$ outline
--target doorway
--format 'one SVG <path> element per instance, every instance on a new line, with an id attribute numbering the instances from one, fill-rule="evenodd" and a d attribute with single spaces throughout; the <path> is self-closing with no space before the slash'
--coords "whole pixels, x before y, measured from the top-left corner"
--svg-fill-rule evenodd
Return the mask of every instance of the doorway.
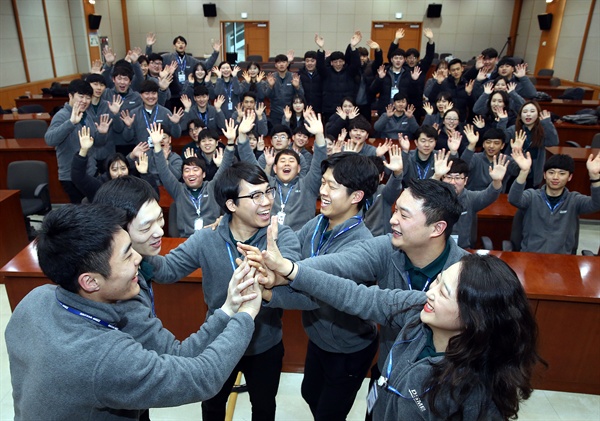
<path id="1" fill-rule="evenodd" d="M 269 55 L 269 21 L 221 21 L 221 34 L 223 41 L 223 45 L 224 55 L 228 61 L 238 63 L 244 61 L 250 56 L 260 56 L 262 60 L 251 60 L 254 61 L 262 61 L 267 62 Z"/>
<path id="2" fill-rule="evenodd" d="M 388 48 L 395 37 L 396 30 L 402 28 L 405 30 L 405 36 L 399 42 L 399 48 L 406 50 L 410 48 L 414 48 L 421 52 L 422 26 L 422 22 L 408 22 L 386 21 L 373 21 L 372 24 L 371 35 L 371 39 L 379 44 L 384 54 L 384 62 L 387 61 Z M 374 52 L 371 50 L 371 59 L 374 59 Z"/>

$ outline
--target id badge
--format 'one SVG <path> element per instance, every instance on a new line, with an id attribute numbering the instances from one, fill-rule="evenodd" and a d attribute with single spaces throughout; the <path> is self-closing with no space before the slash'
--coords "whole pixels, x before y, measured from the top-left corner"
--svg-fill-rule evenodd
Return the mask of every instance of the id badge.
<path id="1" fill-rule="evenodd" d="M 197 230 L 202 230 L 203 228 L 203 219 L 200 217 L 199 217 L 195 219 L 194 224 L 194 229 Z"/>
<path id="2" fill-rule="evenodd" d="M 371 414 L 376 401 L 377 401 L 378 396 L 377 385 L 378 384 L 374 383 L 371 388 L 367 397 L 367 414 Z"/>
<path id="3" fill-rule="evenodd" d="M 151 137 L 149 136 L 148 135 L 147 141 L 151 149 L 152 147 L 153 149 L 153 142 Z"/>
<path id="4" fill-rule="evenodd" d="M 232 101 L 229 101 L 228 104 L 228 110 L 231 110 L 229 111 L 233 110 L 233 105 Z"/>
<path id="5" fill-rule="evenodd" d="M 392 99 L 393 102 L 393 96 L 394 98 L 395 94 L 399 92 L 399 89 L 395 86 L 391 88 L 391 94 L 390 98 Z"/>
<path id="6" fill-rule="evenodd" d="M 185 83 L 186 78 L 185 77 L 185 73 L 183 71 L 179 71 L 181 72 L 178 72 L 178 82 L 182 84 Z"/>
<path id="7" fill-rule="evenodd" d="M 285 212 L 281 211 L 280 210 L 277 214 L 278 223 L 282 225 L 284 224 L 285 219 L 286 215 Z"/>

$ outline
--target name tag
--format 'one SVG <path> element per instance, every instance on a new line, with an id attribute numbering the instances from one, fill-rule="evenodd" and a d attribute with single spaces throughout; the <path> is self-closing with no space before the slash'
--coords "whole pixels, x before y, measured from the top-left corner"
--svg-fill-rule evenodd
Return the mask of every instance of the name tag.
<path id="1" fill-rule="evenodd" d="M 164 121 L 162 120 L 156 120 L 157 123 L 161 123 Z"/>
<path id="2" fill-rule="evenodd" d="M 567 212 L 567 210 L 562 210 L 558 212 L 561 214 L 566 214 Z"/>

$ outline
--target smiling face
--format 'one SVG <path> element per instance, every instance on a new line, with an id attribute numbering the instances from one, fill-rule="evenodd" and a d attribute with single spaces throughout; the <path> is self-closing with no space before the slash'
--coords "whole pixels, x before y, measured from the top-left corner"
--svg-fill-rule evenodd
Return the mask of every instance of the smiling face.
<path id="1" fill-rule="evenodd" d="M 127 300 L 136 296 L 140 291 L 138 280 L 137 272 L 142 259 L 139 253 L 134 250 L 132 246 L 132 242 L 127 232 L 121 229 L 114 234 L 112 243 L 113 249 L 109 262 L 111 275 L 107 278 L 97 274 L 90 274 L 94 279 L 97 285 L 97 289 L 91 298 L 96 301 L 107 303 L 113 303 L 120 300 Z"/>
<path id="2" fill-rule="evenodd" d="M 106 85 L 102 83 L 98 82 L 93 82 L 89 84 L 92 86 L 93 90 L 93 96 L 96 98 L 100 98 L 106 88 Z"/>
<path id="3" fill-rule="evenodd" d="M 115 160 L 117 161 L 112 162 L 109 168 L 109 171 L 110 179 L 113 179 L 121 177 L 128 175 L 128 168 L 125 162 L 119 160 Z"/>
<path id="4" fill-rule="evenodd" d="M 129 77 L 122 75 L 118 75 L 115 77 L 113 77 L 113 81 L 115 85 L 115 90 L 119 93 L 126 93 L 128 90 L 131 84 L 131 80 Z"/>
<path id="5" fill-rule="evenodd" d="M 162 66 L 163 66 L 162 60 L 154 60 L 149 62 L 148 66 L 148 70 L 150 74 L 150 75 L 155 77 L 159 75 L 159 74 L 162 70 Z"/>
<path id="6" fill-rule="evenodd" d="M 511 65 L 507 64 L 504 64 L 498 67 L 498 74 L 502 76 L 510 78 L 510 76 L 511 78 L 514 71 L 514 69 Z"/>
<path id="7" fill-rule="evenodd" d="M 464 174 L 454 173 L 450 173 L 443 176 L 442 181 L 443 181 L 453 186 L 457 195 L 460 195 L 464 189 L 468 179 Z"/>
<path id="8" fill-rule="evenodd" d="M 140 65 L 142 72 L 143 76 L 146 76 L 148 72 L 149 65 L 147 61 L 142 61 L 140 64 Z"/>
<path id="9" fill-rule="evenodd" d="M 412 54 L 407 57 L 406 58 L 406 62 L 411 68 L 415 66 L 417 63 L 418 62 L 418 58 Z"/>
<path id="10" fill-rule="evenodd" d="M 220 72 L 221 70 L 222 77 L 228 78 L 231 76 L 232 72 L 232 71 L 231 67 L 229 63 L 223 63 L 220 67 Z"/>
<path id="11" fill-rule="evenodd" d="M 520 116 L 523 124 L 529 128 L 533 127 L 533 126 L 539 118 L 539 114 L 537 109 L 534 104 L 529 103 L 523 106 L 521 110 L 521 114 Z"/>
<path id="12" fill-rule="evenodd" d="M 279 157 L 277 163 L 273 167 L 274 172 L 283 183 L 287 183 L 293 180 L 299 173 L 301 168 L 298 162 L 295 157 L 291 155 L 284 154 Z"/>
<path id="13" fill-rule="evenodd" d="M 203 171 L 201 167 L 191 164 L 187 164 L 183 166 L 182 174 L 182 178 L 186 186 L 193 189 L 197 189 L 200 188 L 203 182 L 206 175 Z"/>
<path id="14" fill-rule="evenodd" d="M 158 100 L 158 92 L 148 91 L 140 94 L 145 107 L 148 108 L 152 108 L 157 104 Z"/>
<path id="15" fill-rule="evenodd" d="M 435 336 L 437 332 L 441 333 L 444 337 L 451 337 L 460 334 L 463 328 L 460 318 L 459 308 L 457 300 L 457 295 L 458 279 L 461 268 L 461 263 L 457 262 L 439 274 L 426 293 L 427 301 L 423 309 L 420 314 L 421 321 L 429 326 L 433 331 Z"/>
<path id="16" fill-rule="evenodd" d="M 342 104 L 342 108 L 343 112 L 347 115 L 355 108 L 355 105 L 351 102 L 347 100 L 344 100 Z"/>
<path id="17" fill-rule="evenodd" d="M 244 112 L 245 111 L 251 110 L 255 110 L 256 102 L 256 101 L 253 97 L 249 96 L 245 96 L 243 99 L 242 104 Z"/>
<path id="18" fill-rule="evenodd" d="M 274 134 L 273 135 L 271 141 L 273 147 L 276 151 L 280 151 L 287 148 L 289 145 L 290 140 L 287 133 L 285 132 L 279 132 Z"/>
<path id="19" fill-rule="evenodd" d="M 402 99 L 394 101 L 394 111 L 397 113 L 402 113 L 405 111 L 407 104 L 407 100 L 405 99 Z"/>
<path id="20" fill-rule="evenodd" d="M 294 101 L 292 105 L 293 110 L 296 114 L 300 114 L 303 112 L 304 108 L 304 102 L 300 99 L 296 98 L 298 99 L 294 99 Z"/>
<path id="21" fill-rule="evenodd" d="M 405 62 L 405 57 L 400 55 L 397 55 L 392 57 L 391 61 L 393 69 L 393 70 L 398 71 L 401 69 Z"/>
<path id="22" fill-rule="evenodd" d="M 436 101 L 436 105 L 438 110 L 438 112 L 443 113 L 448 105 L 449 101 L 444 97 L 442 97 Z"/>
<path id="23" fill-rule="evenodd" d="M 259 69 L 256 65 L 251 65 L 248 69 L 248 74 L 252 77 L 256 77 L 259 73 L 260 70 Z"/>
<path id="24" fill-rule="evenodd" d="M 313 58 L 306 58 L 305 61 L 305 66 L 307 71 L 312 72 L 316 69 L 316 66 L 317 60 Z"/>
<path id="25" fill-rule="evenodd" d="M 366 130 L 358 128 L 354 128 L 350 130 L 349 135 L 350 139 L 355 142 L 359 144 L 364 144 L 368 138 L 369 134 L 370 133 Z"/>
<path id="26" fill-rule="evenodd" d="M 459 122 L 459 118 L 458 114 L 454 111 L 450 111 L 445 114 L 444 119 L 444 125 L 446 129 L 450 129 L 453 130 L 457 127 Z"/>
<path id="27" fill-rule="evenodd" d="M 73 94 L 69 94 L 69 104 L 73 107 L 76 103 L 79 107 L 79 110 L 83 112 L 86 111 L 89 106 L 91 102 L 91 96 L 83 94 L 77 93 Z"/>
<path id="28" fill-rule="evenodd" d="M 288 61 L 279 61 L 275 63 L 275 67 L 278 72 L 280 73 L 284 73 L 287 71 L 288 67 Z"/>
<path id="29" fill-rule="evenodd" d="M 508 89 L 508 87 L 505 80 L 503 79 L 499 79 L 494 86 L 494 90 L 497 91 L 507 91 Z"/>
<path id="30" fill-rule="evenodd" d="M 160 252 L 161 246 L 161 242 L 164 232 L 162 228 L 164 225 L 164 219 L 162 210 L 157 201 L 152 198 L 149 202 L 144 203 L 133 220 L 129 223 L 127 228 L 134 248 L 137 252 L 143 256 L 155 256 Z"/>
<path id="31" fill-rule="evenodd" d="M 486 139 L 483 143 L 483 148 L 487 158 L 491 160 L 492 158 L 500 153 L 504 146 L 504 141 L 501 139 Z"/>
<path id="32" fill-rule="evenodd" d="M 202 151 L 203 152 L 207 155 L 212 155 L 215 151 L 218 145 L 218 141 L 216 139 L 209 137 L 204 137 L 204 138 L 200 140 L 200 147 Z"/>
<path id="33" fill-rule="evenodd" d="M 555 168 L 551 168 L 544 172 L 544 178 L 546 182 L 546 192 L 551 196 L 556 196 L 560 195 L 566 186 L 566 184 L 572 179 L 572 175 L 569 171 Z"/>
<path id="34" fill-rule="evenodd" d="M 428 159 L 430 154 L 432 153 L 434 149 L 436 144 L 436 140 L 434 138 L 430 137 L 423 133 L 422 132 L 415 141 L 416 147 L 419 153 L 419 157 L 424 160 Z"/>
<path id="35" fill-rule="evenodd" d="M 306 134 L 299 132 L 292 136 L 292 138 L 294 145 L 298 148 L 303 148 L 308 142 L 309 137 Z"/>
<path id="36" fill-rule="evenodd" d="M 337 59 L 331 61 L 331 65 L 336 72 L 340 72 L 343 68 L 345 64 L 345 60 L 343 59 Z"/>
<path id="37" fill-rule="evenodd" d="M 320 191 L 319 189 L 321 204 L 320 213 L 329 219 L 330 223 L 329 227 L 332 228 L 337 225 L 348 219 L 356 214 L 358 210 L 356 205 L 363 197 L 357 198 L 356 192 L 349 192 L 345 186 L 337 182 L 334 177 L 332 168 L 328 168 L 322 176 Z"/>
<path id="38" fill-rule="evenodd" d="M 194 96 L 194 99 L 198 108 L 203 109 L 205 109 L 206 108 L 209 101 L 209 95 L 197 95 L 199 96 Z"/>
<path id="39" fill-rule="evenodd" d="M 492 110 L 495 114 L 497 111 L 505 108 L 504 100 L 501 94 L 497 93 L 494 93 L 491 98 L 490 105 L 492 109 Z"/>
<path id="40" fill-rule="evenodd" d="M 226 203 L 232 213 L 232 224 L 239 226 L 243 226 L 250 229 L 258 229 L 268 226 L 270 222 L 270 216 L 273 200 L 270 195 L 265 194 L 260 204 L 255 204 L 253 200 L 249 197 L 239 198 L 242 196 L 247 196 L 257 192 L 266 192 L 269 188 L 269 184 L 265 183 L 258 185 L 251 184 L 241 179 L 237 203 L 236 205 L 231 199 Z"/>
<path id="41" fill-rule="evenodd" d="M 396 203 L 396 208 L 390 220 L 390 224 L 392 229 L 392 245 L 405 251 L 416 250 L 426 247 L 430 244 L 430 239 L 435 235 L 435 223 L 430 225 L 426 225 L 426 217 L 422 209 L 423 200 L 413 197 L 409 189 L 404 189 Z"/>
<path id="42" fill-rule="evenodd" d="M 206 72 L 202 66 L 198 65 L 196 68 L 195 73 L 195 78 L 199 81 L 204 80 L 204 79 L 206 76 Z"/>

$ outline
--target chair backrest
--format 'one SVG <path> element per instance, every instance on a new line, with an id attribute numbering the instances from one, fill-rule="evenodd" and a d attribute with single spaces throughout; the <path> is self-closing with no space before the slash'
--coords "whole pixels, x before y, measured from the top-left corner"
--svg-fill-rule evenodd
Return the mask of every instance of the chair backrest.
<path id="1" fill-rule="evenodd" d="M 263 59 L 262 55 L 250 55 L 246 57 L 246 61 L 250 61 L 259 62 L 259 63 L 263 61 Z"/>
<path id="2" fill-rule="evenodd" d="M 555 77 L 551 77 L 551 79 L 549 81 L 550 86 L 557 87 L 557 86 L 561 86 L 561 81 L 560 79 Z"/>
<path id="3" fill-rule="evenodd" d="M 173 238 L 177 238 L 180 237 L 178 228 L 177 223 L 177 210 L 175 202 L 172 202 L 169 208 L 168 227 L 168 236 Z"/>
<path id="4" fill-rule="evenodd" d="M 16 139 L 29 138 L 44 138 L 46 132 L 48 128 L 46 121 L 42 120 L 23 120 L 15 122 L 14 128 L 14 136 Z"/>
<path id="5" fill-rule="evenodd" d="M 29 105 L 24 105 L 18 108 L 18 112 L 23 114 L 26 113 L 42 113 L 46 112 L 45 108 L 41 105 L 37 104 L 27 104 Z"/>
<path id="6" fill-rule="evenodd" d="M 570 140 L 566 140 L 565 143 L 567 146 L 572 147 L 581 148 L 581 145 L 578 143 L 574 141 Z"/>
<path id="7" fill-rule="evenodd" d="M 583 100 L 584 98 L 585 92 L 582 88 L 578 87 L 573 87 L 571 88 L 567 88 L 559 98 L 562 99 Z M 595 110 L 590 110 L 593 115 L 594 111 Z"/>
<path id="8" fill-rule="evenodd" d="M 591 146 L 593 148 L 600 148 L 600 133 L 596 133 L 592 139 Z"/>
<path id="9" fill-rule="evenodd" d="M 49 182 L 48 169 L 47 162 L 41 161 L 25 160 L 27 161 L 14 161 L 9 164 L 7 170 L 7 185 L 8 189 L 21 190 L 21 198 L 33 198 L 35 190 L 40 184 Z"/>
<path id="10" fill-rule="evenodd" d="M 540 69 L 538 72 L 538 76 L 547 76 L 552 77 L 554 73 L 554 70 L 552 69 Z"/>

